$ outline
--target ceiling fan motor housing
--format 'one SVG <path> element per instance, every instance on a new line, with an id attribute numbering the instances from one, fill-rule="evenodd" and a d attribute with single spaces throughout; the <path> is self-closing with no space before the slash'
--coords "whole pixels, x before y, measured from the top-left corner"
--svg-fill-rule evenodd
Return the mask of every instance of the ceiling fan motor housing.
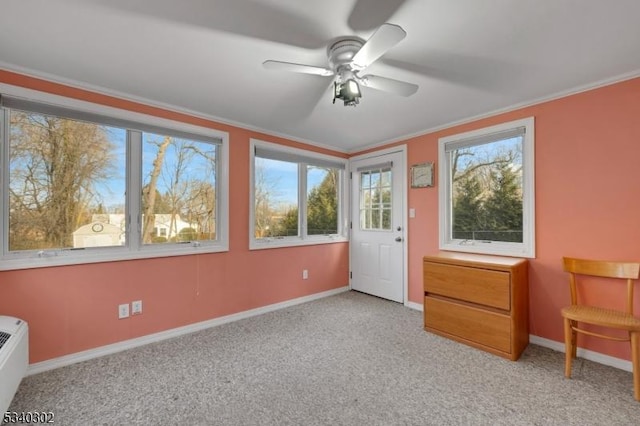
<path id="1" fill-rule="evenodd" d="M 364 44 L 364 40 L 353 37 L 346 37 L 340 39 L 328 47 L 327 51 L 328 61 L 330 66 L 343 81 L 349 78 L 354 78 L 356 70 L 352 69 L 351 60 L 361 48 Z"/>

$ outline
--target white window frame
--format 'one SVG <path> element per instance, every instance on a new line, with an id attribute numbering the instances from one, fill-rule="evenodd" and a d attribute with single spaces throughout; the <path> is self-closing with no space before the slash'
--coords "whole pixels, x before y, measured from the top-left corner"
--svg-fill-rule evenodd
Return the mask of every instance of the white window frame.
<path id="1" fill-rule="evenodd" d="M 250 139 L 250 187 L 249 244 L 251 250 L 322 244 L 348 241 L 348 208 L 349 204 L 346 174 L 348 159 L 341 158 L 277 144 L 256 139 Z M 306 182 L 307 176 L 305 167 L 298 167 L 298 198 L 299 232 L 298 236 L 271 238 L 255 238 L 255 169 L 256 149 L 264 149 L 276 154 L 281 153 L 283 161 L 292 161 L 286 159 L 291 157 L 303 159 L 307 158 L 313 166 L 314 161 L 339 164 L 344 166 L 340 172 L 338 192 L 338 233 L 330 235 L 307 235 L 307 220 L 306 215 L 307 187 Z M 302 160 L 297 163 L 302 166 L 307 164 Z"/>
<path id="2" fill-rule="evenodd" d="M 535 258 L 535 156 L 534 117 L 530 117 L 472 131 L 440 138 L 438 144 L 439 174 L 439 246 L 440 250 L 532 258 Z M 489 243 L 473 242 L 452 238 L 452 201 L 451 162 L 446 148 L 475 141 L 493 142 L 492 135 L 510 131 L 524 126 L 525 132 L 523 139 L 522 159 L 523 175 L 523 243 L 493 241 Z"/>
<path id="3" fill-rule="evenodd" d="M 139 124 L 139 128 L 164 131 L 169 135 L 192 135 L 195 141 L 200 136 L 203 141 L 215 139 L 219 141 L 216 162 L 217 173 L 216 182 L 217 197 L 216 202 L 216 240 L 208 241 L 196 241 L 189 244 L 142 244 L 140 223 L 136 217 L 140 215 L 141 201 L 141 155 L 141 131 L 135 128 L 127 128 L 126 191 L 127 242 L 124 246 L 93 247 L 80 250 L 76 249 L 57 249 L 12 251 L 8 251 L 8 233 L 9 219 L 6 211 L 8 204 L 8 192 L 3 189 L 9 185 L 9 145 L 5 135 L 8 125 L 5 110 L 0 107 L 0 186 L 3 190 L 0 199 L 0 224 L 3 228 L 0 251 L 0 270 L 9 270 L 139 259 L 221 252 L 228 251 L 229 243 L 228 220 L 229 212 L 229 136 L 227 132 L 92 103 L 8 85 L 0 83 L 0 94 L 49 105 L 54 109 L 58 108 L 76 111 L 81 115 L 86 114 L 100 116 L 106 119 Z M 110 125 L 107 121 L 96 123 Z"/>

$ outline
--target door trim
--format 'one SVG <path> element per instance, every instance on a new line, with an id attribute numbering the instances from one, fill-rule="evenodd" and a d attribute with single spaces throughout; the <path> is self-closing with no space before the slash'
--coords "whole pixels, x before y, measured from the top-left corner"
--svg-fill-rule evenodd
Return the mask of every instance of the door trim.
<path id="1" fill-rule="evenodd" d="M 408 230 L 409 222 L 407 213 L 408 211 L 408 178 L 407 172 L 408 168 L 407 159 L 407 145 L 403 144 L 380 150 L 377 150 L 350 157 L 349 160 L 348 169 L 351 177 L 354 171 L 352 165 L 353 161 L 372 158 L 383 155 L 400 152 L 404 167 L 404 177 L 402 181 L 402 195 L 403 199 L 401 206 L 403 221 L 402 241 L 403 259 L 403 272 L 402 276 L 403 284 L 403 306 L 409 307 L 408 280 L 408 243 L 409 235 Z M 349 229 L 349 238 L 350 242 L 349 251 L 349 270 L 352 271 L 352 248 L 351 229 Z M 352 203 L 349 203 L 349 220 L 353 221 Z M 350 200 L 353 200 L 353 185 L 349 185 Z M 352 279 L 350 274 L 349 279 L 349 288 L 352 289 Z"/>

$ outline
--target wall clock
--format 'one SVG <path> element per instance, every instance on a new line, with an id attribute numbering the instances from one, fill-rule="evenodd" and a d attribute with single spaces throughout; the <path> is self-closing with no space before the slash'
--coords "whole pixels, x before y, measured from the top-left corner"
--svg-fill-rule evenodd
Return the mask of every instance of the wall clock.
<path id="1" fill-rule="evenodd" d="M 411 167 L 411 187 L 414 188 L 433 187 L 433 176 L 434 162 L 424 162 L 426 163 L 416 164 Z"/>

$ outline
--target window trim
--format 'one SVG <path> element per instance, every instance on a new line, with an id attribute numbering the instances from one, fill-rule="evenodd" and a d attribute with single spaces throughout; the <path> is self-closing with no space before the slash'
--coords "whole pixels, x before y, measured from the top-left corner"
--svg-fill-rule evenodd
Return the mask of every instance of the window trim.
<path id="1" fill-rule="evenodd" d="M 324 244 L 348 241 L 348 217 L 349 195 L 346 189 L 348 161 L 347 159 L 286 146 L 251 138 L 250 143 L 250 175 L 249 204 L 250 209 L 249 220 L 249 249 L 254 250 Z M 274 239 L 265 238 L 261 239 L 255 239 L 255 167 L 256 151 L 262 149 L 275 155 L 282 154 L 283 161 L 297 162 L 304 165 L 304 159 L 308 159 L 310 164 L 339 165 L 341 169 L 338 193 L 339 208 L 338 215 L 338 233 L 330 235 L 307 235 L 306 230 L 307 187 L 306 182 L 307 177 L 302 168 L 298 167 L 298 195 L 299 227 L 301 231 L 298 236 L 285 237 Z"/>
<path id="2" fill-rule="evenodd" d="M 9 219 L 4 210 L 8 204 L 8 191 L 2 191 L 4 195 L 0 199 L 0 226 L 7 232 L 3 232 L 0 250 L 0 270 L 10 270 L 140 259 L 222 252 L 229 251 L 229 134 L 219 130 L 75 99 L 4 84 L 0 84 L 0 92 L 8 97 L 22 98 L 26 104 L 39 104 L 54 116 L 56 110 L 70 112 L 73 116 L 68 118 L 96 122 L 95 118 L 105 118 L 96 123 L 106 125 L 123 127 L 121 123 L 127 123 L 127 141 L 128 153 L 126 160 L 127 189 L 134 188 L 141 183 L 141 163 L 133 164 L 141 161 L 141 144 L 132 143 L 130 134 L 145 131 L 159 131 L 171 136 L 185 137 L 190 136 L 195 140 L 202 142 L 213 142 L 219 145 L 216 163 L 218 174 L 216 181 L 217 197 L 217 232 L 215 241 L 202 241 L 189 244 L 163 244 L 153 245 L 131 244 L 137 240 L 129 236 L 126 245 L 120 246 L 87 248 L 83 250 L 61 249 L 38 250 L 19 252 L 8 252 L 8 233 Z M 9 145 L 5 138 L 8 124 L 6 120 L 8 114 L 3 107 L 0 111 L 0 188 L 9 184 Z M 136 232 L 139 226 L 132 213 L 140 211 L 141 197 L 136 197 L 128 189 L 126 199 L 127 230 L 131 235 Z"/>
<path id="3" fill-rule="evenodd" d="M 438 142 L 439 180 L 439 248 L 442 250 L 483 254 L 535 258 L 535 126 L 534 117 L 521 119 L 450 136 L 439 138 Z M 520 127 L 525 127 L 522 152 L 523 172 L 523 243 L 498 242 L 494 241 L 489 244 L 463 244 L 463 240 L 450 238 L 452 217 L 451 194 L 451 175 L 450 164 L 446 150 L 446 145 L 461 145 L 472 140 L 491 142 L 491 136 L 513 130 Z"/>

